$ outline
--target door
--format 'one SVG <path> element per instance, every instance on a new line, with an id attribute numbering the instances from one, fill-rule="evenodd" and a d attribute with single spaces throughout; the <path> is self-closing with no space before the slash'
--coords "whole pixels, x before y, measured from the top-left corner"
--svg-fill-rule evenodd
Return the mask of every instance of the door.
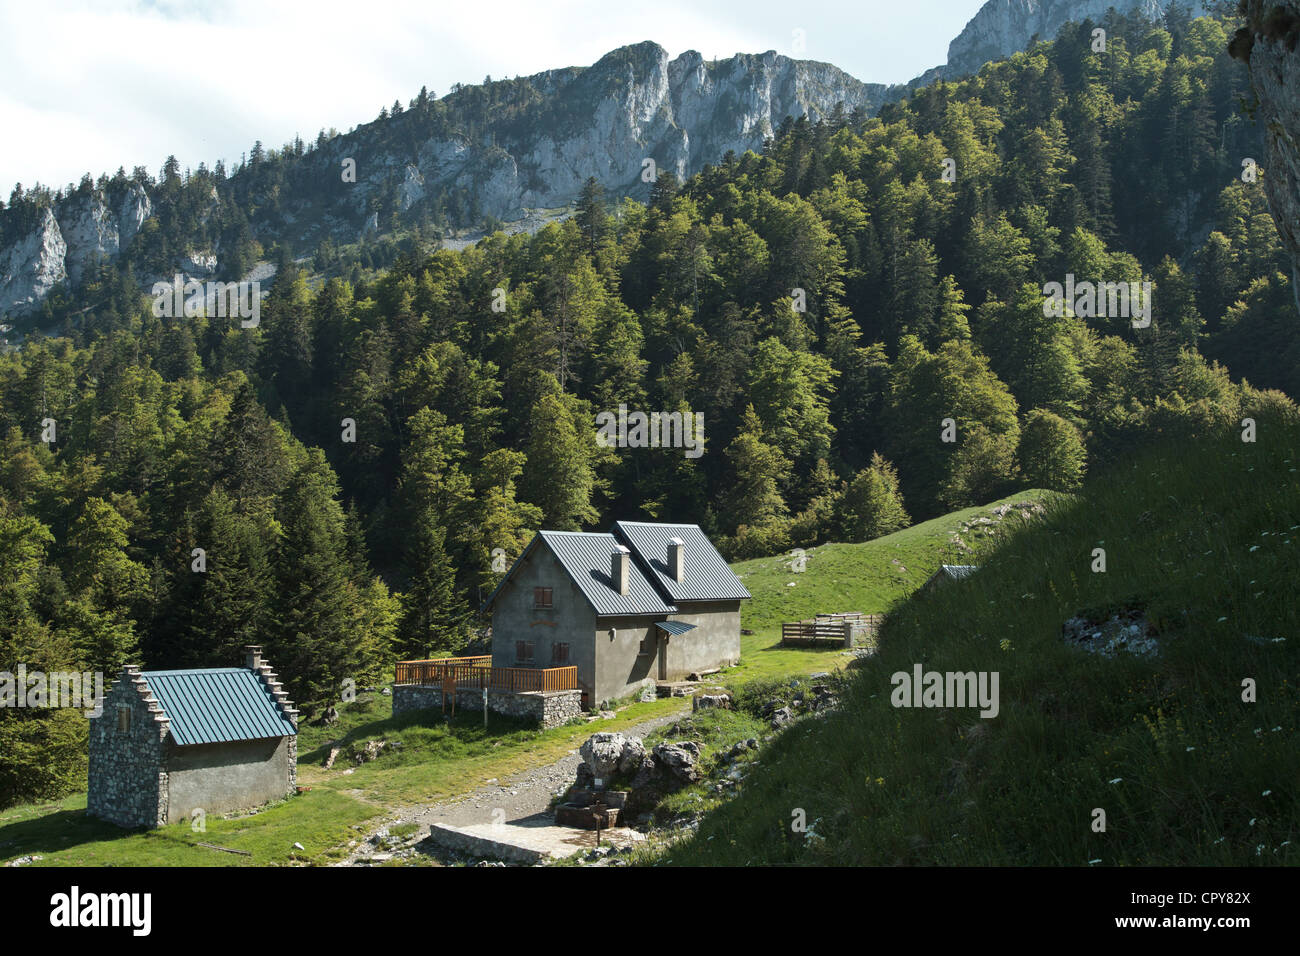
<path id="1" fill-rule="evenodd" d="M 667 650 L 668 636 L 661 633 L 656 627 L 652 631 L 656 636 L 657 647 L 658 651 L 658 678 L 661 682 L 667 680 Z"/>

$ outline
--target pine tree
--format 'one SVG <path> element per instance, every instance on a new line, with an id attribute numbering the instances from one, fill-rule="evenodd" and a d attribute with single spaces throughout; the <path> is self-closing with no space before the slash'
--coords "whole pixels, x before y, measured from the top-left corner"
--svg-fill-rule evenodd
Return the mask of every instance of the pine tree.
<path id="1" fill-rule="evenodd" d="M 1077 490 L 1082 481 L 1086 459 L 1086 452 L 1082 436 L 1074 425 L 1052 412 L 1035 408 L 1027 414 L 1022 429 L 1017 455 L 1022 478 L 1034 487 L 1066 492 Z"/>
<path id="2" fill-rule="evenodd" d="M 599 515 L 591 502 L 596 483 L 592 463 L 595 447 L 594 421 L 588 420 L 579 425 L 571 400 L 557 390 L 544 394 L 534 405 L 531 416 L 531 433 L 527 450 L 527 461 L 522 475 L 526 499 L 541 509 L 545 527 L 556 530 L 577 530 L 596 521 Z"/>
<path id="3" fill-rule="evenodd" d="M 911 523 L 904 506 L 896 469 L 878 453 L 874 453 L 869 467 L 859 472 L 847 486 L 839 504 L 837 519 L 838 530 L 841 540 L 855 542 L 870 540 L 903 529 Z"/>
<path id="4" fill-rule="evenodd" d="M 788 509 L 779 489 L 789 477 L 791 463 L 779 449 L 765 442 L 763 425 L 752 404 L 747 406 L 741 420 L 739 433 L 727 449 L 726 456 L 732 473 L 732 482 L 726 494 L 725 520 L 731 529 L 743 526 L 760 526 L 786 516 Z"/>

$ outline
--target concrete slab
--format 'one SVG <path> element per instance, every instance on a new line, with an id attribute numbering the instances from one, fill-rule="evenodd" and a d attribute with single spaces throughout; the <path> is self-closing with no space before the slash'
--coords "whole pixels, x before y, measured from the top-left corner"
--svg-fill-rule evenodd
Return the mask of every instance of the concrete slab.
<path id="1" fill-rule="evenodd" d="M 442 823 L 431 824 L 430 837 L 439 845 L 469 854 L 527 864 L 537 863 L 545 858 L 564 858 L 596 848 L 596 832 L 543 824 L 523 825 L 523 820 L 499 824 L 488 823 L 458 826 Z M 601 831 L 601 846 L 624 847 L 645 840 L 643 833 L 627 828 L 617 827 Z"/>

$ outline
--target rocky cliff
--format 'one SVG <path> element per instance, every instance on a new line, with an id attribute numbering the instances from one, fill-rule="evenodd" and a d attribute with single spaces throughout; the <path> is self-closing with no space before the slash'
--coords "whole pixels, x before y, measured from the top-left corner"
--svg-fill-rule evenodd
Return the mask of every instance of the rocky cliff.
<path id="1" fill-rule="evenodd" d="M 1234 38 L 1230 48 L 1233 55 L 1248 64 L 1253 87 L 1258 99 L 1256 118 L 1264 130 L 1268 149 L 1263 180 L 1271 211 L 1282 239 L 1289 251 L 1293 262 L 1293 288 L 1296 293 L 1296 306 L 1300 310 L 1300 48 L 1300 4 L 1248 0 L 1243 6 L 1246 22 Z"/>
<path id="2" fill-rule="evenodd" d="M 1175 2 L 1193 16 L 1205 15 L 1207 5 L 1199 0 L 988 0 L 949 46 L 947 65 L 941 71 L 945 78 L 955 78 L 977 73 L 985 63 L 1005 57 L 1028 48 L 1035 36 L 1042 41 L 1051 40 L 1065 23 L 1090 19 L 1100 22 L 1111 7 L 1124 14 L 1136 14 L 1151 20 L 1160 19 Z"/>
<path id="3" fill-rule="evenodd" d="M 822 119 L 837 106 L 873 112 L 889 93 L 885 86 L 864 84 L 829 64 L 789 59 L 772 51 L 709 62 L 692 50 L 673 59 L 658 44 L 647 42 L 615 50 L 590 67 L 553 70 L 525 78 L 457 89 L 434 103 L 388 115 L 352 131 L 247 167 L 214 188 L 209 208 L 187 212 L 187 221 L 205 220 L 224 202 L 246 210 L 253 235 L 264 244 L 285 239 L 299 252 L 309 252 L 326 238 L 345 244 L 421 218 L 449 226 L 471 226 L 491 217 L 508 222 L 571 205 L 588 176 L 597 177 L 611 197 L 649 193 L 642 175 L 647 159 L 683 178 L 732 151 L 757 150 L 787 116 Z M 0 214 L 0 316 L 28 313 L 65 280 L 75 288 L 95 259 L 121 256 L 158 208 L 157 188 L 131 182 L 112 191 L 84 187 L 54 200 L 16 229 L 14 209 Z M 223 272 L 221 242 L 193 241 L 164 261 L 137 262 L 137 275 L 148 282 L 178 270 L 199 278 Z M 342 175 L 348 161 L 355 163 L 355 182 Z"/>

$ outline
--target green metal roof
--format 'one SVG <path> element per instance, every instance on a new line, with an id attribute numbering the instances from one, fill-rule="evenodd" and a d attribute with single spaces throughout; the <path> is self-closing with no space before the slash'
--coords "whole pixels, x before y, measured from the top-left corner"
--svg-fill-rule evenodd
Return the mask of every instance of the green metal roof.
<path id="1" fill-rule="evenodd" d="M 181 746 L 291 736 L 296 734 L 296 730 L 258 675 L 251 670 L 240 668 L 143 671 L 142 676 L 170 721 L 169 730 L 176 743 Z"/>
<path id="2" fill-rule="evenodd" d="M 659 621 L 655 626 L 664 631 L 672 635 L 678 635 L 686 633 L 696 628 L 696 625 L 677 621 Z"/>

